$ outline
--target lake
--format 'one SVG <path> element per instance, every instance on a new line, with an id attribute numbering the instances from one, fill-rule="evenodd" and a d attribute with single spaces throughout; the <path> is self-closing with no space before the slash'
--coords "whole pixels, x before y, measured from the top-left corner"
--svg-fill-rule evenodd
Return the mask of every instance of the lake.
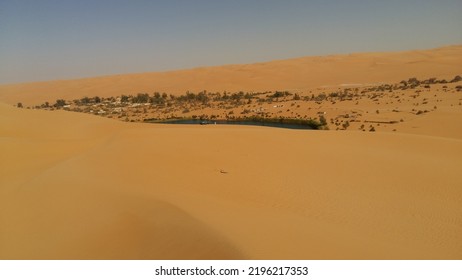
<path id="1" fill-rule="evenodd" d="M 311 130 L 316 129 L 311 126 L 307 124 L 288 123 L 272 121 L 266 121 L 244 120 L 210 120 L 188 119 L 175 119 L 177 120 L 153 121 L 148 121 L 146 122 L 165 124 L 170 124 L 203 125 L 212 125 L 216 124 L 223 125 L 243 125 L 258 126 L 273 127 L 291 129 L 300 129 Z"/>

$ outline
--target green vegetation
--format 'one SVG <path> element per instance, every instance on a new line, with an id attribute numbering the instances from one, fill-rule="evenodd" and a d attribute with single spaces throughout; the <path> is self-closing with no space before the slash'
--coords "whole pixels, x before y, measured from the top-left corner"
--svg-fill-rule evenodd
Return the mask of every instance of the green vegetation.
<path id="1" fill-rule="evenodd" d="M 406 101 L 406 96 L 398 90 L 414 89 L 413 94 L 407 96 L 407 102 L 409 98 L 417 99 L 421 93 L 427 92 L 431 84 L 441 84 L 458 83 L 462 81 L 462 76 L 457 76 L 450 80 L 432 78 L 420 80 L 414 77 L 395 84 L 384 84 L 370 87 L 338 88 L 331 92 L 321 92 L 316 95 L 311 93 L 304 95 L 287 91 L 240 92 L 209 92 L 205 90 L 197 92 L 186 91 L 183 95 L 174 95 L 163 92 L 128 94 L 106 98 L 97 96 L 91 97 L 86 96 L 72 101 L 59 99 L 52 105 L 47 102 L 33 108 L 50 110 L 59 109 L 69 110 L 103 116 L 128 121 L 142 121 L 184 119 L 195 119 L 206 120 L 217 119 L 231 121 L 273 122 L 287 124 L 305 125 L 315 129 L 327 129 L 327 121 L 324 115 L 325 111 L 323 102 L 328 102 L 332 105 L 343 101 L 353 101 L 356 106 L 360 99 L 366 98 L 378 105 L 383 97 L 388 94 L 389 103 Z M 348 113 L 340 114 L 334 119 L 330 117 L 330 122 L 338 129 L 348 129 L 350 125 L 356 127 L 355 123 L 362 114 L 352 110 Z M 429 112 L 420 110 L 412 109 L 412 113 L 417 115 Z M 451 86 L 457 91 L 462 91 L 462 84 Z M 428 99 L 424 98 L 422 103 L 414 103 L 415 106 L 428 104 Z M 387 113 L 376 108 L 372 111 L 378 114 Z M 449 92 L 448 85 L 442 85 L 444 92 Z M 211 110 L 215 115 L 206 115 L 207 110 Z M 311 102 L 307 108 L 303 108 L 305 102 Z M 16 107 L 22 107 L 22 103 L 18 103 Z M 290 104 L 290 108 L 281 108 Z M 316 120 L 308 116 L 317 116 Z M 396 108 L 392 112 L 400 112 Z M 395 122 L 382 121 L 391 124 Z M 377 121 L 369 122 L 382 123 Z M 435 111 L 436 106 L 432 106 Z"/>
<path id="2" fill-rule="evenodd" d="M 291 124 L 300 125 L 309 127 L 313 129 L 322 129 L 326 128 L 326 127 L 316 120 L 312 119 L 296 119 L 280 117 L 278 118 L 268 118 L 257 116 L 249 116 L 251 117 L 237 118 L 231 121 L 249 121 L 263 123 L 272 123 Z"/>
<path id="3" fill-rule="evenodd" d="M 62 107 L 66 105 L 66 101 L 63 99 L 58 99 L 54 105 L 54 107 Z"/>

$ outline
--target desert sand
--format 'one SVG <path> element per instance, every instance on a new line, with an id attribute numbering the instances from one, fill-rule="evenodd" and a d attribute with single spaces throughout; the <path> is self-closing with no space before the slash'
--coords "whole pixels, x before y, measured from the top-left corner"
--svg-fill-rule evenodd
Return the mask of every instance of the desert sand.
<path id="1" fill-rule="evenodd" d="M 69 80 L 52 81 L 6 85 L 0 85 L 0 100 L 13 105 L 20 101 L 26 106 L 40 104 L 47 101 L 52 102 L 60 98 L 68 100 L 89 96 L 111 97 L 124 94 L 151 93 L 155 91 L 173 94 L 182 94 L 187 91 L 198 92 L 203 90 L 224 92 L 249 91 L 263 91 L 286 90 L 294 92 L 308 92 L 318 87 L 325 88 L 349 85 L 361 85 L 387 83 L 392 83 L 413 77 L 420 79 L 433 77 L 444 78 L 450 78 L 461 74 L 462 56 L 462 45 L 457 45 L 428 50 L 419 50 L 399 52 L 364 53 L 356 53 L 345 55 L 338 55 L 307 57 L 251 64 L 208 67 L 174 71 L 111 76 Z"/>
<path id="2" fill-rule="evenodd" d="M 265 80 L 272 82 L 268 87 L 309 89 L 323 86 L 356 83 L 396 82 L 411 77 L 452 77 L 460 73 L 462 50 L 460 46 L 426 51 L 338 56 L 271 62 L 267 65 L 279 65 L 284 75 L 269 79 L 277 69 L 260 65 L 215 67 L 166 73 L 143 74 L 117 78 L 113 77 L 5 86 L 0 87 L 0 169 L 0 259 L 462 259 L 462 107 L 454 103 L 462 98 L 462 92 L 453 92 L 436 111 L 407 119 L 396 131 L 365 132 L 357 130 L 335 131 L 295 130 L 261 127 L 215 125 L 199 126 L 131 123 L 76 112 L 35 110 L 12 107 L 17 102 L 31 103 L 95 94 L 112 96 L 126 91 L 135 92 L 150 84 L 176 90 L 232 87 L 246 89 L 263 89 Z M 364 103 L 357 106 L 364 110 L 381 109 L 385 104 Z M 257 80 L 246 85 L 247 78 L 239 80 L 240 75 L 258 76 Z M 187 79 L 192 72 L 202 76 L 188 84 Z M 236 84 L 221 85 L 221 81 L 230 81 L 236 76 Z M 245 72 L 262 66 L 261 71 Z M 62 97 L 62 89 L 68 89 Z"/>

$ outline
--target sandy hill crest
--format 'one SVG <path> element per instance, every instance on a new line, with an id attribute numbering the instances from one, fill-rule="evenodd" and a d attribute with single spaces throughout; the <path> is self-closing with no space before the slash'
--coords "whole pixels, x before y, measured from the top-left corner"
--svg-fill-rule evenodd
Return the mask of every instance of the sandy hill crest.
<path id="1" fill-rule="evenodd" d="M 436 75 L 440 77 L 450 77 L 461 74 L 462 56 L 462 45 L 458 45 L 426 50 L 419 50 L 399 52 L 367 53 L 360 53 L 344 55 L 334 55 L 318 57 L 306 57 L 252 64 L 205 67 L 175 71 L 120 75 L 68 80 L 51 81 L 5 85 L 0 85 L 0 101 L 12 104 L 20 102 L 26 105 L 35 105 L 47 101 L 53 102 L 57 99 L 61 98 L 69 100 L 86 96 L 96 96 L 105 97 L 144 92 L 151 93 L 156 91 L 174 94 L 182 94 L 188 90 L 195 92 L 203 90 L 214 91 L 252 91 L 285 90 L 303 92 L 316 87 L 331 87 L 348 84 L 368 84 L 392 82 L 396 82 L 409 77 L 428 78 Z"/>

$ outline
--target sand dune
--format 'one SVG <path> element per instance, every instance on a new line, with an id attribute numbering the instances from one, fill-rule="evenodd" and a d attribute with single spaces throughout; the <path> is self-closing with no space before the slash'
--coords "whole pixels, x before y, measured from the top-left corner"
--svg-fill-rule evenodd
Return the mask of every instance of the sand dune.
<path id="1" fill-rule="evenodd" d="M 178 71 L 120 75 L 81 79 L 30 83 L 7 85 L 0 85 L 0 101 L 11 104 L 21 102 L 27 106 L 37 105 L 47 101 L 54 103 L 56 99 L 63 98 L 69 100 L 86 96 L 95 96 L 106 97 L 143 92 L 152 93 L 156 91 L 174 94 L 183 94 L 188 90 L 196 92 L 204 90 L 213 91 L 253 91 L 286 90 L 303 92 L 316 87 L 337 86 L 343 84 L 362 84 L 395 82 L 412 77 L 427 78 L 434 76 L 451 78 L 460 74 L 462 62 L 462 46 L 451 46 L 429 50 L 420 50 L 389 53 L 366 53 L 317 57 L 308 57 L 244 65 L 230 65 L 214 67 L 205 67 Z"/>
<path id="2" fill-rule="evenodd" d="M 17 109 L 2 103 L 0 112 L 0 259 L 324 259 L 462 259 L 462 172 L 462 140 L 451 136 L 325 131 L 300 131 L 270 128 L 227 126 L 180 126 L 128 123 L 72 112 Z"/>
<path id="3" fill-rule="evenodd" d="M 302 131 L 272 128 L 216 125 L 190 126 L 122 122 L 106 118 L 61 110 L 49 111 L 19 109 L 10 105 L 21 101 L 26 107 L 61 98 L 68 100 L 85 96 L 110 96 L 159 91 L 178 94 L 187 90 L 232 91 L 292 90 L 320 92 L 321 88 L 394 82 L 409 78 L 450 77 L 461 74 L 462 45 L 431 50 L 390 53 L 373 53 L 301 58 L 248 65 L 233 65 L 167 72 L 125 75 L 0 86 L 0 132 L 0 259 L 462 259 L 462 253 L 462 109 L 459 83 L 433 85 L 422 89 L 421 97 L 413 97 L 415 89 L 399 92 L 403 100 L 398 106 L 393 96 L 381 97 L 380 102 L 366 99 L 318 104 L 312 111 L 326 111 L 329 117 L 355 110 L 363 113 L 363 120 L 405 120 L 389 126 L 382 124 L 375 133 L 357 131 L 363 122 L 352 122 L 353 129 L 345 131 Z M 305 114 L 312 108 L 298 108 Z M 425 110 L 429 112 L 418 115 L 415 110 Z"/>

